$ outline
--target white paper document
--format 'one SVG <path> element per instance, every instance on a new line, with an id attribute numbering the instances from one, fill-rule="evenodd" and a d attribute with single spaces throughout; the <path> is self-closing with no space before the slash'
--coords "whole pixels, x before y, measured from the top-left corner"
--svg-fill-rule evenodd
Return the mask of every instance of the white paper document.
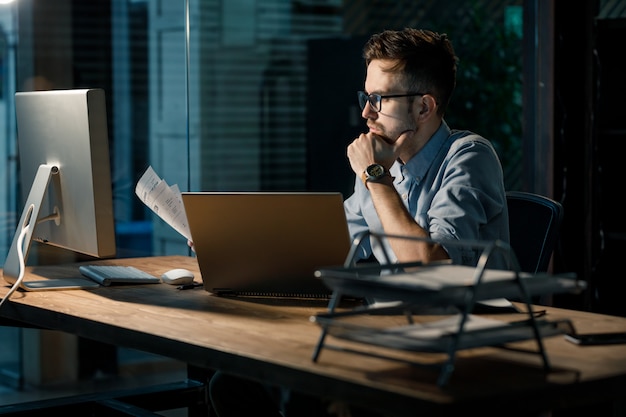
<path id="1" fill-rule="evenodd" d="M 135 192 L 139 199 L 163 220 L 188 240 L 192 240 L 180 191 L 177 185 L 169 186 L 166 181 L 160 178 L 151 166 L 149 166 L 136 185 Z"/>
<path id="2" fill-rule="evenodd" d="M 382 329 L 343 323 L 337 320 L 326 321 L 330 334 L 343 339 L 391 348 L 413 351 L 436 352 L 449 352 L 452 346 L 458 350 L 487 346 L 496 346 L 518 341 L 536 338 L 531 325 L 526 322 L 510 323 L 477 315 L 469 314 L 461 330 L 460 322 L 462 315 L 454 315 L 432 322 L 418 323 Z M 557 322 L 550 322 L 543 320 L 536 321 L 541 337 L 546 337 L 565 333 L 566 326 Z M 460 331 L 462 331 L 460 339 L 456 340 Z"/>

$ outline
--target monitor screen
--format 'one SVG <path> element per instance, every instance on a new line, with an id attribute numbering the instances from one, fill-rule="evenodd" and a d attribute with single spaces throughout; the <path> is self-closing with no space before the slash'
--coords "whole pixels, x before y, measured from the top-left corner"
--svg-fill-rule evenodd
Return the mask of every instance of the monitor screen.
<path id="1" fill-rule="evenodd" d="M 3 269 L 4 278 L 13 284 L 24 267 L 33 240 L 95 257 L 111 257 L 115 255 L 115 236 L 105 96 L 103 89 L 75 89 L 26 92 L 17 92 L 15 98 L 22 193 L 26 198 L 23 212 Z M 30 290 L 48 286 L 55 288 L 55 282 L 37 284 L 35 288 L 22 288 Z"/>

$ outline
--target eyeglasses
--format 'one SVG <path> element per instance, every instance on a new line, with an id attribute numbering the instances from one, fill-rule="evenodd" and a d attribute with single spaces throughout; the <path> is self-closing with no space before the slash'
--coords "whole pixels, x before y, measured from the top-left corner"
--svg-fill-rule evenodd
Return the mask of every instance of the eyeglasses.
<path id="1" fill-rule="evenodd" d="M 416 93 L 398 94 L 390 95 L 368 94 L 363 91 L 357 91 L 359 104 L 362 111 L 365 107 L 368 102 L 373 111 L 377 112 L 381 112 L 382 103 L 382 99 L 391 98 L 407 97 L 416 96 L 422 96 L 427 93 Z"/>

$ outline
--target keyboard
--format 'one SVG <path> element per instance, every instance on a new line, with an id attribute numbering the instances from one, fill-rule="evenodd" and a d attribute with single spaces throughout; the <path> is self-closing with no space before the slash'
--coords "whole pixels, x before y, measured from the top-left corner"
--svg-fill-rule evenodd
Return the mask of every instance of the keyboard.
<path id="1" fill-rule="evenodd" d="M 82 265 L 78 268 L 81 274 L 104 286 L 109 286 L 113 284 L 146 284 L 159 283 L 162 281 L 153 275 L 132 266 L 106 265 Z"/>

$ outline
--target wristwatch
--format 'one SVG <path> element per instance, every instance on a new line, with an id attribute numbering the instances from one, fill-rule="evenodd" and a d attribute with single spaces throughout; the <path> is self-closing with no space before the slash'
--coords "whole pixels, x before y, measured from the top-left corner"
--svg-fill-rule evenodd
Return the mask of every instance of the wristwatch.
<path id="1" fill-rule="evenodd" d="M 380 180 L 380 179 L 390 175 L 390 173 L 386 170 L 384 166 L 379 164 L 376 163 L 369 165 L 366 169 L 362 174 L 361 179 L 365 185 L 369 180 L 374 182 Z"/>

